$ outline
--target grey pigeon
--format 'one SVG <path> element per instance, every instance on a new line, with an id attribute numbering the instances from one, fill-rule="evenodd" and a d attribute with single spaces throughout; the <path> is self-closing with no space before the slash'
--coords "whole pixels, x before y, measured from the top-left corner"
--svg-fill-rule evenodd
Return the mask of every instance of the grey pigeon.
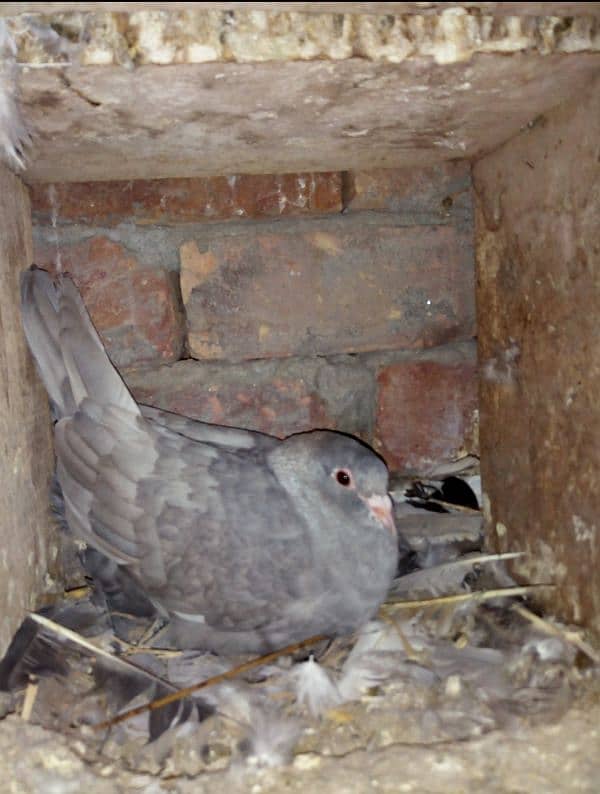
<path id="1" fill-rule="evenodd" d="M 173 644 L 181 648 L 201 648 L 219 653 L 262 652 L 319 634 L 331 636 L 350 633 L 373 616 L 388 591 L 397 568 L 398 548 L 385 464 L 368 446 L 344 434 L 321 430 L 296 434 L 283 440 L 251 431 L 208 424 L 137 404 L 110 361 L 73 282 L 65 276 L 53 281 L 47 272 L 33 267 L 21 276 L 22 314 L 26 337 L 47 390 L 55 418 L 54 433 L 58 481 L 64 502 L 65 520 L 72 533 L 122 572 L 168 622 Z"/>

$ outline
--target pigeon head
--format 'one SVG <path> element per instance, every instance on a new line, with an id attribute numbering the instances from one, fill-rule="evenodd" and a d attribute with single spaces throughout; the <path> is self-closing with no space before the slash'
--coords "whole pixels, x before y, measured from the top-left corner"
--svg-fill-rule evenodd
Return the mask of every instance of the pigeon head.
<path id="1" fill-rule="evenodd" d="M 396 536 L 391 500 L 388 494 L 388 470 L 386 464 L 369 446 L 350 436 L 332 431 L 312 431 L 294 435 L 287 438 L 280 448 L 280 453 L 284 466 L 300 486 L 309 487 L 330 505 L 335 504 L 342 510 L 353 514 L 362 513 L 366 520 Z"/>

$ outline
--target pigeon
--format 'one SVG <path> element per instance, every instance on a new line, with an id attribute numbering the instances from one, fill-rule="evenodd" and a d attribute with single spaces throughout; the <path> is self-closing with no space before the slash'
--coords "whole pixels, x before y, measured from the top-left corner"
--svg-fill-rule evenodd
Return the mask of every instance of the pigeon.
<path id="1" fill-rule="evenodd" d="M 57 483 L 61 493 L 65 521 L 70 531 L 121 577 L 123 609 L 131 592 L 136 607 L 146 598 L 165 623 L 170 647 L 201 649 L 221 654 L 264 653 L 316 635 L 335 636 L 350 634 L 373 617 L 386 596 L 398 567 L 399 545 L 388 488 L 388 472 L 385 462 L 368 446 L 350 435 L 328 430 L 307 431 L 281 439 L 253 431 L 205 423 L 136 403 L 108 356 L 73 281 L 64 274 L 55 279 L 35 265 L 21 275 L 21 308 L 25 335 L 47 391 L 53 415 Z"/>

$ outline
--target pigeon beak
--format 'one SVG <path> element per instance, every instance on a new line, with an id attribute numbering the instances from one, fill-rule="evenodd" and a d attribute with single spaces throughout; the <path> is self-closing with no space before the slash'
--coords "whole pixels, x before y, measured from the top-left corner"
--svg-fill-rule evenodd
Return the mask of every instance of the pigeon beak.
<path id="1" fill-rule="evenodd" d="M 374 494 L 363 500 L 367 505 L 371 513 L 377 521 L 384 525 L 393 537 L 397 535 L 397 530 L 394 522 L 392 501 L 389 495 Z"/>

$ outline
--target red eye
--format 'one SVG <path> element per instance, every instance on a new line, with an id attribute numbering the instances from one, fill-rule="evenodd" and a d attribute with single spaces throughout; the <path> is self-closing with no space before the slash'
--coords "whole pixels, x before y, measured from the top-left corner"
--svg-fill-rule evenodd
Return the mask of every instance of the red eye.
<path id="1" fill-rule="evenodd" d="M 350 473 L 346 470 L 341 469 L 336 472 L 335 475 L 337 482 L 341 485 L 345 487 L 350 486 L 351 482 L 351 477 Z"/>

